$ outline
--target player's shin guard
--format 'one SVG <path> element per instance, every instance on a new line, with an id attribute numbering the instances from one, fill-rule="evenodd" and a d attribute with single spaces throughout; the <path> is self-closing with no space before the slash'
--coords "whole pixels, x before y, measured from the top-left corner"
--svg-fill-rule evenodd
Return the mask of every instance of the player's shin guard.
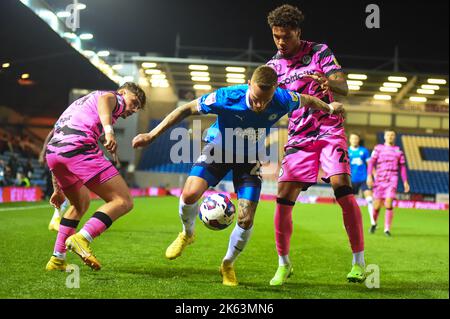
<path id="1" fill-rule="evenodd" d="M 90 242 L 104 232 L 108 228 L 112 225 L 112 220 L 109 216 L 102 212 L 97 211 L 86 223 L 80 231 L 80 234 Z"/>
<path id="2" fill-rule="evenodd" d="M 54 252 L 53 255 L 58 258 L 63 259 L 65 258 L 65 256 L 67 249 L 65 243 L 66 239 L 72 235 L 75 234 L 77 226 L 78 226 L 79 222 L 78 220 L 72 220 L 64 218 L 62 218 L 60 224 L 57 237 L 54 248 Z"/>
<path id="3" fill-rule="evenodd" d="M 276 246 L 279 257 L 279 261 L 280 265 L 284 265 L 289 263 L 288 257 L 290 249 L 290 243 L 291 237 L 293 230 L 292 215 L 292 211 L 295 203 L 285 199 L 277 198 L 277 202 L 274 220 Z"/>
<path id="4" fill-rule="evenodd" d="M 335 196 L 337 201 L 342 208 L 343 214 L 344 223 L 349 239 L 354 257 L 353 262 L 364 266 L 364 258 L 363 254 L 364 248 L 364 239 L 363 232 L 362 217 L 360 209 L 353 194 L 352 188 L 348 186 L 342 186 L 335 190 Z"/>
<path id="5" fill-rule="evenodd" d="M 230 236 L 228 250 L 223 260 L 223 263 L 232 264 L 245 247 L 251 235 L 253 229 L 253 225 L 250 229 L 245 229 L 241 228 L 237 223 L 234 229 Z"/>
<path id="6" fill-rule="evenodd" d="M 393 208 L 386 208 L 385 217 L 385 227 L 384 231 L 390 231 L 392 223 L 393 217 Z"/>
<path id="7" fill-rule="evenodd" d="M 193 235 L 195 226 L 195 221 L 198 211 L 198 202 L 197 202 L 193 204 L 189 205 L 183 202 L 182 198 L 180 196 L 179 207 L 179 214 L 181 221 L 182 219 L 183 226 L 183 230 L 186 234 L 189 237 Z"/>

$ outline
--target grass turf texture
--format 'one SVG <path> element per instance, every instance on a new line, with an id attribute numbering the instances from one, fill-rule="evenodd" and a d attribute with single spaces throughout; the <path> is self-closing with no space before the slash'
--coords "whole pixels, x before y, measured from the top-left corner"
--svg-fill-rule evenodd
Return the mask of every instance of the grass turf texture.
<path id="1" fill-rule="evenodd" d="M 80 265 L 80 289 L 66 289 L 67 273 L 55 272 L 45 272 L 44 268 L 51 255 L 57 233 L 46 230 L 53 211 L 51 207 L 46 208 L 41 204 L 1 204 L 0 209 L 0 298 L 248 298 L 449 298 L 449 212 L 402 209 L 396 209 L 391 238 L 385 238 L 381 227 L 375 235 L 368 234 L 369 224 L 367 210 L 363 208 L 367 264 L 377 264 L 380 268 L 380 289 L 369 289 L 363 284 L 350 284 L 346 282 L 346 274 L 350 271 L 351 253 L 343 225 L 340 209 L 337 205 L 297 205 L 294 211 L 294 231 L 291 248 L 291 257 L 294 267 L 294 274 L 285 286 L 272 288 L 268 284 L 277 267 L 273 225 L 274 202 L 261 202 L 257 211 L 253 235 L 248 245 L 236 262 L 236 272 L 240 285 L 236 287 L 222 286 L 218 268 L 227 248 L 229 235 L 233 227 L 217 232 L 209 230 L 197 219 L 197 241 L 192 245 L 187 247 L 182 256 L 173 261 L 166 260 L 164 254 L 167 247 L 176 237 L 181 228 L 178 213 L 178 198 L 167 197 L 163 198 L 139 198 L 135 200 L 135 208 L 130 214 L 120 219 L 106 232 L 93 243 L 94 252 L 104 267 L 100 272 L 91 271 L 78 257 L 68 251 L 68 263 Z M 93 201 L 84 221 L 102 204 L 98 201 Z M 29 209 L 15 211 L 3 209 L 29 205 Z M 378 223 L 383 224 L 383 212 Z"/>

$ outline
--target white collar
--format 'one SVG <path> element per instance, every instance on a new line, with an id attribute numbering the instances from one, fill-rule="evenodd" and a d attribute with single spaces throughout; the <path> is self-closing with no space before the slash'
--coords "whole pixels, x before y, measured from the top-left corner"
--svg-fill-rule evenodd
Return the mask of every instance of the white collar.
<path id="1" fill-rule="evenodd" d="M 252 110 L 249 97 L 249 87 L 246 92 L 246 104 L 248 108 L 248 109 Z"/>

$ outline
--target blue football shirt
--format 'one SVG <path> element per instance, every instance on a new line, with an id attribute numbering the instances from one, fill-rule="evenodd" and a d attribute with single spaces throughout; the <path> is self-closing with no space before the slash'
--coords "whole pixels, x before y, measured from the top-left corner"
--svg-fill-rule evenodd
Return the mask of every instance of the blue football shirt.
<path id="1" fill-rule="evenodd" d="M 348 150 L 350 161 L 352 180 L 353 183 L 358 183 L 366 181 L 367 177 L 367 162 L 370 158 L 370 154 L 368 150 L 364 147 L 360 147 L 356 148 L 349 147 Z"/>
<path id="2" fill-rule="evenodd" d="M 249 85 L 237 85 L 219 89 L 212 93 L 204 95 L 198 99 L 198 111 L 203 114 L 217 114 L 218 116 L 216 121 L 208 130 L 205 140 L 206 142 L 221 145 L 224 150 L 238 154 L 242 152 L 246 153 L 253 149 L 257 148 L 258 144 L 263 145 L 271 127 L 282 117 L 300 107 L 300 95 L 295 92 L 279 88 L 276 89 L 272 100 L 263 112 L 257 113 L 251 109 L 249 97 Z M 244 148 L 237 146 L 245 144 Z"/>

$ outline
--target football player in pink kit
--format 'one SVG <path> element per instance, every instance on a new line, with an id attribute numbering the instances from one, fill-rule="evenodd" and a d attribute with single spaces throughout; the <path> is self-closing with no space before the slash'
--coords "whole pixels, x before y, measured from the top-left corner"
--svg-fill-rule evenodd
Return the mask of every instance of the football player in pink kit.
<path id="1" fill-rule="evenodd" d="M 394 131 L 390 130 L 386 130 L 384 135 L 385 143 L 377 145 L 374 149 L 370 160 L 368 164 L 368 170 L 367 185 L 373 188 L 374 205 L 373 218 L 374 222 L 371 227 L 371 233 L 375 232 L 377 226 L 376 224 L 383 201 L 386 209 L 385 224 L 384 231 L 387 236 L 392 236 L 390 232 L 393 218 L 393 201 L 396 197 L 398 181 L 398 176 L 399 168 L 405 191 L 407 194 L 410 189 L 407 178 L 406 164 L 404 154 L 398 146 L 395 146 L 395 141 L 396 135 Z M 375 179 L 372 175 L 375 167 Z"/>
<path id="2" fill-rule="evenodd" d="M 324 180 L 331 183 L 337 200 L 342 209 L 344 222 L 353 254 L 352 268 L 346 279 L 352 282 L 363 282 L 365 278 L 364 243 L 362 217 L 351 187 L 350 170 L 346 138 L 343 126 L 343 117 L 329 114 L 306 107 L 291 113 L 288 129 L 288 142 L 285 148 L 285 154 L 279 176 L 277 205 L 274 217 L 276 245 L 279 257 L 279 266 L 275 275 L 270 282 L 271 285 L 282 285 L 292 273 L 293 269 L 289 259 L 290 241 L 293 229 L 292 218 L 292 210 L 301 191 L 316 183 L 320 165 L 325 173 Z M 268 20 L 278 52 L 267 64 L 273 66 L 277 72 L 280 87 L 317 97 L 328 103 L 332 102 L 334 94 L 348 95 L 348 89 L 345 76 L 333 53 L 326 45 L 301 40 L 301 31 L 300 26 L 304 19 L 302 12 L 297 8 L 290 5 L 282 5 L 268 14 Z"/>
<path id="3" fill-rule="evenodd" d="M 102 267 L 94 255 L 90 247 L 90 242 L 110 227 L 113 222 L 131 210 L 133 206 L 133 202 L 128 187 L 113 164 L 106 159 L 98 145 L 98 141 L 105 132 L 105 147 L 111 154 L 115 154 L 117 146 L 112 125 L 117 121 L 119 117 L 126 118 L 139 110 L 145 105 L 146 97 L 144 92 L 135 83 L 125 83 L 115 92 L 95 91 L 79 99 L 68 107 L 55 124 L 53 136 L 48 144 L 46 152 L 46 161 L 53 175 L 54 192 L 49 201 L 58 209 L 65 199 L 69 199 L 71 205 L 61 220 L 53 254 L 46 267 L 47 270 L 65 270 L 67 266 L 65 258 L 67 248 L 81 257 L 84 262 L 93 269 L 98 270 Z M 80 231 L 75 233 L 80 220 L 89 207 L 91 190 L 106 202 L 85 224 Z"/>

